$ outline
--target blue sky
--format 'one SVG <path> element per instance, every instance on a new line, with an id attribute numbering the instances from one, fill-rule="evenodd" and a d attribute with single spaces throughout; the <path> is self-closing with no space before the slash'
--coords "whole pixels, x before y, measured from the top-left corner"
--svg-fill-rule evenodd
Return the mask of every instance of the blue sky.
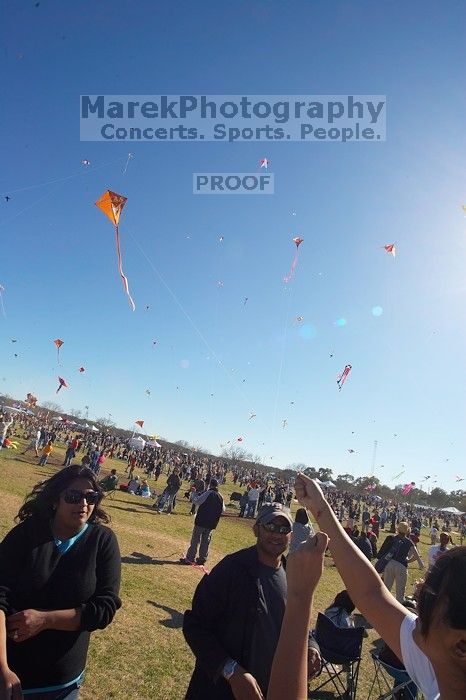
<path id="1" fill-rule="evenodd" d="M 388 484 L 404 469 L 403 481 L 436 474 L 438 485 L 452 489 L 465 464 L 465 385 L 466 219 L 460 205 L 465 204 L 465 3 L 417 2 L 138 2 L 42 2 L 8 3 L 3 24 L 4 138 L 0 190 L 12 198 L 0 200 L 0 275 L 7 318 L 0 317 L 0 389 L 18 397 L 31 390 L 41 401 L 58 399 L 64 410 L 89 406 L 91 417 L 109 414 L 125 428 L 141 417 L 148 431 L 172 440 L 185 439 L 215 452 L 230 439 L 276 467 L 299 461 L 361 476 L 370 473 L 374 440 L 378 441 L 375 474 Z M 79 94 L 387 95 L 387 142 L 374 143 L 179 143 L 79 142 Z M 262 157 L 269 157 L 276 182 L 274 196 L 193 196 L 192 172 L 257 172 Z M 129 310 L 118 275 L 112 225 L 93 204 L 108 187 L 129 197 L 120 224 L 124 267 L 137 308 Z M 304 239 L 294 280 L 282 283 L 293 259 L 295 235 Z M 348 362 L 354 368 L 340 393 L 335 378 Z M 71 387 L 55 396 L 57 374 L 65 377 Z M 383 252 L 383 244 L 397 242 L 397 260 Z M 53 339 L 64 339 L 59 368 Z M 124 173 L 128 153 L 135 155 Z"/>

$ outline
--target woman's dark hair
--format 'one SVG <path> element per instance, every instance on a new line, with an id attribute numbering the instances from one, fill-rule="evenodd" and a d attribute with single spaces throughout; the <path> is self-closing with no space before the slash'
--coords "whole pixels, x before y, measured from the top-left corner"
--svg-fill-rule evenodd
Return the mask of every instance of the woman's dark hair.
<path id="1" fill-rule="evenodd" d="M 436 613 L 440 613 L 442 621 L 454 629 L 466 629 L 466 546 L 453 548 L 438 558 L 436 562 L 428 574 L 419 594 L 418 608 L 421 625 L 421 632 L 424 637 L 428 635 L 431 623 Z"/>
<path id="2" fill-rule="evenodd" d="M 308 514 L 305 508 L 298 508 L 296 512 L 295 518 L 295 522 L 305 525 L 309 523 L 309 519 Z"/>
<path id="3" fill-rule="evenodd" d="M 90 482 L 93 490 L 99 493 L 99 498 L 89 518 L 89 523 L 110 523 L 110 516 L 99 506 L 104 496 L 104 492 L 97 480 L 95 473 L 89 468 L 75 465 L 61 469 L 50 478 L 35 485 L 32 491 L 27 496 L 14 521 L 21 522 L 33 516 L 48 520 L 53 517 L 56 505 L 62 493 L 77 479 L 85 479 Z"/>
<path id="4" fill-rule="evenodd" d="M 331 607 L 343 608 L 349 615 L 355 610 L 355 606 L 346 589 L 340 592 L 336 595 L 335 599 Z"/>

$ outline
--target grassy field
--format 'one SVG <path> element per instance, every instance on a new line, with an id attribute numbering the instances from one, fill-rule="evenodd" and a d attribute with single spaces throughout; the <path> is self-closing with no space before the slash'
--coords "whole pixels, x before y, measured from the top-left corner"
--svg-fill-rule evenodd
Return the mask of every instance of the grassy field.
<path id="1" fill-rule="evenodd" d="M 88 660 L 86 681 L 81 694 L 83 700 L 126 699 L 130 697 L 140 700 L 181 700 L 184 696 L 194 664 L 192 655 L 181 632 L 183 611 L 190 606 L 193 592 L 202 575 L 202 571 L 178 564 L 179 557 L 184 554 L 191 535 L 193 519 L 189 514 L 190 506 L 184 498 L 179 499 L 174 515 L 157 514 L 151 507 L 152 502 L 120 492 L 113 499 L 105 499 L 104 507 L 112 517 L 112 526 L 118 537 L 122 556 L 122 608 L 111 625 L 105 630 L 93 633 Z M 36 482 L 54 473 L 63 461 L 64 450 L 56 448 L 48 466 L 38 467 L 37 460 L 19 455 L 23 442 L 18 451 L 0 450 L 0 538 L 13 526 L 13 519 L 26 494 Z M 237 507 L 228 507 L 213 537 L 209 564 L 210 568 L 225 555 L 253 544 L 252 521 L 237 518 Z M 332 602 L 336 593 L 344 587 L 330 557 L 326 557 L 325 570 L 316 594 L 315 611 L 322 610 Z M 368 652 L 378 635 L 370 629 L 364 642 L 364 659 L 361 665 L 358 698 L 366 698 L 374 670 Z M 419 577 L 420 571 L 411 564 L 407 592 L 411 593 L 413 580 Z M 106 468 L 116 467 L 121 479 L 124 467 L 122 462 L 115 460 L 106 462 Z M 234 484 L 229 482 L 220 489 L 227 503 Z M 428 537 L 424 533 L 421 539 L 421 554 L 426 562 Z M 152 479 L 151 487 L 161 491 L 166 482 L 163 476 L 156 485 Z"/>

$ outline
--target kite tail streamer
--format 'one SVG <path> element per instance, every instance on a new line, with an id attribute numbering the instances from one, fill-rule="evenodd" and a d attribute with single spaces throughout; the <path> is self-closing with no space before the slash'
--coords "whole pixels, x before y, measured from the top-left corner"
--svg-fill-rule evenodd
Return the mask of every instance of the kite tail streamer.
<path id="1" fill-rule="evenodd" d="M 296 252 L 296 253 L 291 266 L 290 271 L 287 276 L 284 277 L 284 281 L 287 285 L 290 281 L 293 277 L 297 266 L 298 260 L 298 252 Z"/>
<path id="2" fill-rule="evenodd" d="M 122 281 L 125 292 L 128 298 L 129 303 L 133 311 L 135 310 L 135 304 L 132 298 L 130 293 L 127 279 L 123 271 L 122 266 L 122 261 L 120 244 L 119 228 L 117 224 L 115 228 L 116 240 L 116 246 L 118 262 L 118 268 Z"/>

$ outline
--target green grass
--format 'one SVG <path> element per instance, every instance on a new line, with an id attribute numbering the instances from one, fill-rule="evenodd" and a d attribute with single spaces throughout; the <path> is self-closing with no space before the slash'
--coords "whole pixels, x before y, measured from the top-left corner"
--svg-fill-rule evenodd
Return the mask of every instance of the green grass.
<path id="1" fill-rule="evenodd" d="M 105 499 L 104 508 L 111 515 L 113 528 L 118 536 L 123 561 L 121 594 L 123 606 L 108 629 L 93 633 L 87 666 L 86 681 L 81 694 L 83 700 L 126 699 L 130 697 L 140 700 L 181 700 L 184 696 L 195 661 L 181 633 L 182 614 L 190 605 L 193 592 L 203 573 L 192 567 L 183 567 L 177 564 L 179 557 L 184 554 L 191 535 L 193 519 L 189 514 L 190 505 L 182 496 L 177 503 L 177 513 L 170 516 L 158 514 L 150 507 L 153 502 L 120 492 L 113 499 Z M 0 450 L 0 538 L 13 526 L 13 519 L 26 494 L 36 482 L 54 473 L 63 461 L 64 449 L 56 449 L 46 467 L 38 467 L 35 458 L 18 455 L 24 444 L 21 440 L 18 452 Z M 236 518 L 237 509 L 228 507 L 213 536 L 209 564 L 210 568 L 225 555 L 253 544 L 252 522 Z M 330 557 L 326 557 L 324 574 L 316 592 L 314 618 L 319 610 L 324 610 L 344 586 Z M 366 699 L 373 671 L 368 652 L 378 635 L 369 629 L 369 636 L 364 641 L 365 657 L 361 666 L 358 697 Z M 116 467 L 122 481 L 125 463 L 117 460 L 107 460 L 106 468 Z M 407 593 L 412 592 L 412 583 L 421 573 L 410 565 Z M 229 481 L 220 489 L 227 503 L 230 493 L 237 488 Z M 428 536 L 423 534 L 420 547 L 423 558 L 427 561 Z M 162 476 L 156 485 L 153 479 L 149 485 L 161 492 L 166 479 Z"/>

